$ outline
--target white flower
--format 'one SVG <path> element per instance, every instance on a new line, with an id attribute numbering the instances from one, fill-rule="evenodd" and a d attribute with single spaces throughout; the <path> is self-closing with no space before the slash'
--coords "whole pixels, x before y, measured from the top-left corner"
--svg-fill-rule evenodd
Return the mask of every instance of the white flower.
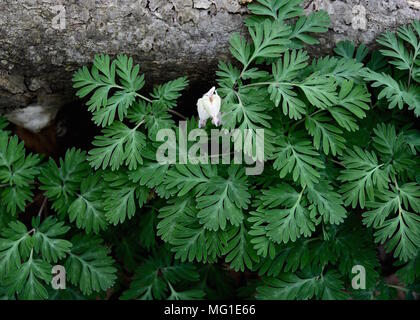
<path id="1" fill-rule="evenodd" d="M 199 129 L 205 126 L 208 119 L 211 118 L 212 122 L 215 126 L 219 126 L 221 123 L 221 115 L 220 111 L 221 103 L 221 99 L 217 92 L 215 87 L 213 87 L 197 101 L 197 107 L 199 118 Z"/>

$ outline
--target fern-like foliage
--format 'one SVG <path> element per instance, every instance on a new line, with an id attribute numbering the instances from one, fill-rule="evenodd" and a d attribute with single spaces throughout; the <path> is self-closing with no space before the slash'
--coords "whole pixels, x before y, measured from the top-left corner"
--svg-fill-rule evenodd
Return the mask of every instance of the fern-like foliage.
<path id="1" fill-rule="evenodd" d="M 85 178 L 89 171 L 89 167 L 86 162 L 86 153 L 75 149 L 71 149 L 66 152 L 65 158 L 59 160 L 59 167 L 51 158 L 42 171 L 39 179 L 42 184 L 40 188 L 45 191 L 45 194 L 50 201 L 52 201 L 52 208 L 62 215 L 64 215 L 67 211 L 72 202 L 76 199 L 76 194 L 83 179 Z"/>
<path id="2" fill-rule="evenodd" d="M 185 300 L 198 299 L 204 297 L 204 292 L 200 290 L 197 284 L 191 288 L 182 288 L 186 285 L 190 286 L 199 280 L 199 275 L 194 265 L 188 264 L 181 264 L 173 260 L 172 256 L 163 246 L 156 254 L 145 261 L 139 268 L 131 284 L 130 288 L 123 293 L 121 299 L 139 299 L 146 300 L 157 299 L 180 300 Z"/>
<path id="3" fill-rule="evenodd" d="M 76 227 L 84 229 L 88 233 L 92 232 L 97 233 L 101 230 L 106 229 L 107 224 L 104 205 L 102 198 L 102 194 L 104 186 L 102 176 L 99 172 L 87 177 L 87 179 L 83 180 L 80 185 L 80 193 L 76 194 L 76 199 L 71 203 L 68 209 L 69 220 L 76 223 Z"/>
<path id="4" fill-rule="evenodd" d="M 104 291 L 113 286 L 115 282 L 116 278 L 115 274 L 117 270 L 114 266 L 114 259 L 109 255 L 110 250 L 102 244 L 103 240 L 96 236 L 75 235 L 71 240 L 73 246 L 64 264 L 68 278 L 72 284 L 79 286 L 81 292 L 87 295 L 91 294 L 94 291 L 98 292 L 102 290 Z"/>
<path id="5" fill-rule="evenodd" d="M 93 122 L 104 127 L 112 124 L 117 116 L 121 122 L 127 114 L 129 107 L 134 103 L 137 93 L 144 85 L 144 75 L 139 75 L 139 65 L 133 65 L 133 59 L 123 55 L 119 55 L 112 63 L 110 57 L 106 55 L 96 55 L 94 61 L 91 71 L 85 66 L 75 74 L 73 80 L 75 89 L 78 89 L 77 96 L 83 98 L 92 93 L 93 93 L 87 104 L 90 110 L 93 114 Z"/>
<path id="6" fill-rule="evenodd" d="M 394 78 L 392 73 L 386 72 L 380 72 L 366 68 L 362 74 L 365 80 L 372 82 L 372 86 L 381 90 L 377 99 L 387 99 L 389 109 L 397 107 L 401 110 L 404 106 L 408 106 L 408 110 L 413 110 L 417 118 L 420 114 L 420 71 L 419 67 L 420 63 L 420 21 L 416 20 L 412 24 L 400 27 L 396 33 L 388 32 L 378 39 L 378 43 L 382 46 L 380 53 L 387 58 L 390 63 L 403 74 L 397 78 Z"/>
<path id="7" fill-rule="evenodd" d="M 364 223 L 377 229 L 375 233 L 375 241 L 383 243 L 389 239 L 387 246 L 388 250 L 395 249 L 394 255 L 405 261 L 413 258 L 420 244 L 418 236 L 418 228 L 420 227 L 418 213 L 420 200 L 418 183 L 409 180 L 414 179 L 410 176 L 411 168 L 416 162 L 411 156 L 411 150 L 404 142 L 404 133 L 397 133 L 394 126 L 390 125 L 379 124 L 374 133 L 372 150 L 363 150 L 358 147 L 348 151 L 348 155 L 344 156 L 342 162 L 346 168 L 338 178 L 344 182 L 343 188 L 345 204 L 351 204 L 355 208 L 358 204 L 362 209 L 366 206 L 372 209 L 364 214 Z"/>
<path id="8" fill-rule="evenodd" d="M 305 300 L 315 298 L 325 300 L 341 300 L 347 297 L 342 291 L 343 285 L 338 273 L 333 271 L 330 271 L 322 275 L 318 272 L 310 270 L 304 270 L 300 273 L 296 274 L 290 273 L 286 273 L 279 276 L 277 278 L 265 279 L 265 285 L 257 288 L 257 297 L 261 299 L 276 299 L 287 300 L 296 299 Z"/>
<path id="9" fill-rule="evenodd" d="M 92 145 L 96 147 L 89 151 L 88 159 L 92 167 L 105 169 L 109 167 L 113 170 L 117 170 L 122 166 L 126 166 L 131 170 L 142 164 L 143 160 L 141 155 L 144 151 L 146 143 L 145 134 L 140 130 L 142 125 L 147 127 L 149 136 L 152 140 L 158 129 L 171 123 L 168 117 L 167 111 L 176 105 L 176 100 L 180 97 L 180 93 L 188 84 L 187 78 L 182 77 L 154 88 L 151 99 L 139 93 L 145 84 L 144 75 L 139 74 L 140 65 L 134 65 L 133 59 L 123 55 L 119 55 L 113 60 L 107 55 L 96 55 L 90 71 L 86 66 L 76 72 L 73 78 L 74 87 L 78 89 L 77 96 L 81 98 L 90 97 L 87 102 L 88 110 L 93 113 L 92 120 L 98 125 L 104 128 L 101 135 L 96 137 Z M 122 121 L 128 117 L 133 123 L 132 127 L 127 125 Z"/>
<path id="10" fill-rule="evenodd" d="M 59 222 L 55 218 L 49 217 L 41 223 L 39 218 L 32 220 L 32 229 L 28 230 L 26 226 L 20 221 L 14 221 L 10 222 L 7 228 L 2 231 L 0 242 L 0 282 L 6 289 L 7 296 L 11 297 L 15 295 L 22 299 L 47 299 L 48 295 L 47 286 L 50 284 L 52 267 L 50 263 L 63 259 L 71 251 L 72 243 L 61 238 L 70 228 Z"/>
<path id="11" fill-rule="evenodd" d="M 15 215 L 19 212 L 24 211 L 26 204 L 32 199 L 33 195 L 32 190 L 35 178 L 38 175 L 39 169 L 38 165 L 40 161 L 39 156 L 30 154 L 26 155 L 23 143 L 18 141 L 17 136 L 10 137 L 6 132 L 0 131 L 0 201 L 5 204 L 5 208 L 8 213 Z"/>
<path id="12" fill-rule="evenodd" d="M 259 176 L 247 176 L 246 165 L 205 163 L 157 163 L 157 150 L 162 144 L 156 136 L 160 129 L 176 129 L 177 118 L 184 118 L 177 109 L 178 101 L 189 81 L 183 77 L 153 87 L 149 95 L 142 93 L 146 79 L 132 58 L 122 54 L 112 58 L 106 55 L 95 55 L 92 68 L 83 67 L 74 74 L 73 85 L 91 113 L 93 122 L 99 127 L 90 150 L 69 149 L 61 158 L 41 163 L 41 158 L 26 151 L 23 144 L 7 130 L 7 122 L 0 117 L 0 297 L 10 299 L 108 299 L 221 299 L 225 298 L 290 299 L 389 299 L 397 296 L 396 286 L 390 285 L 384 275 L 384 261 L 392 263 L 408 297 L 419 289 L 420 271 L 420 132 L 412 111 L 418 116 L 419 92 L 420 23 L 416 22 L 380 37 L 380 50 L 371 52 L 363 45 L 357 47 L 349 41 L 338 42 L 333 56 L 311 58 L 304 46 L 318 44 L 317 34 L 327 31 L 329 20 L 326 12 L 305 13 L 302 0 L 255 0 L 248 6 L 251 14 L 245 22 L 249 35 L 233 34 L 230 41 L 231 61 L 220 61 L 217 73 L 217 91 L 222 98 L 222 129 L 264 130 L 264 142 L 254 149 L 264 148 L 264 155 L 252 157 L 265 165 Z M 50 288 L 52 266 L 57 264 L 65 266 L 68 289 L 59 291 Z M 366 269 L 366 290 L 352 289 L 353 267 L 359 265 Z M 187 131 L 175 130 L 176 139 L 190 134 L 199 126 L 196 117 L 186 117 Z M 180 152 L 181 146 L 168 142 L 169 152 Z M 378 255 L 378 247 L 385 248 L 386 253 Z M 245 150 L 251 157 L 254 150 Z"/>

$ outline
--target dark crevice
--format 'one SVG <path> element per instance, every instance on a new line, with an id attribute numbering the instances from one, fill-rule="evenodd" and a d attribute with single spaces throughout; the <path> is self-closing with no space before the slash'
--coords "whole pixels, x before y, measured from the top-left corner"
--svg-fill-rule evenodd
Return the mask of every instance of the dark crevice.
<path id="1" fill-rule="evenodd" d="M 91 119 L 92 115 L 88 110 L 84 100 L 78 100 L 74 95 L 75 99 L 61 108 L 53 124 L 38 133 L 32 133 L 22 128 L 14 128 L 14 132 L 18 134 L 25 144 L 29 151 L 43 154 L 57 159 L 65 155 L 66 150 L 73 147 L 81 149 L 86 151 L 92 148 L 92 142 L 95 136 L 100 134 L 102 128 L 95 125 Z M 179 99 L 174 110 L 188 118 L 196 116 L 197 112 L 196 106 L 197 100 L 213 86 L 216 86 L 216 80 L 213 78 L 190 83 Z M 144 88 L 141 93 L 148 97 L 152 89 L 150 85 Z M 172 117 L 176 123 L 182 119 L 174 115 Z"/>

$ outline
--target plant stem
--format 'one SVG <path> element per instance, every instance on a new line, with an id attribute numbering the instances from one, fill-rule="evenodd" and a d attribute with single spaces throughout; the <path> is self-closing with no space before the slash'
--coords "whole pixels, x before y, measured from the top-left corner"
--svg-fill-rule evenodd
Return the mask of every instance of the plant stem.
<path id="1" fill-rule="evenodd" d="M 186 117 L 180 113 L 174 110 L 170 109 L 168 109 L 168 112 L 179 117 L 180 118 L 184 120 L 187 120 L 187 117 Z"/>
<path id="2" fill-rule="evenodd" d="M 137 130 L 144 122 L 144 120 L 140 121 L 136 126 L 136 127 L 133 128 L 133 131 Z"/>
<path id="3" fill-rule="evenodd" d="M 184 120 L 188 119 L 183 115 L 176 111 L 171 109 L 169 109 L 168 112 L 177 116 Z M 154 101 L 138 93 L 136 93 L 136 96 L 150 103 L 151 103 L 153 102 Z"/>
<path id="4" fill-rule="evenodd" d="M 301 84 L 297 83 L 285 82 L 260 82 L 256 83 L 253 83 L 241 86 L 244 87 L 252 87 L 256 86 L 273 85 L 288 85 L 297 87 L 301 87 Z"/>
<path id="5" fill-rule="evenodd" d="M 406 288 L 400 286 L 388 284 L 385 285 L 391 288 L 392 288 L 406 292 L 410 292 L 410 290 Z"/>
<path id="6" fill-rule="evenodd" d="M 136 93 L 136 96 L 150 103 L 154 102 L 150 99 L 138 93 Z"/>
<path id="7" fill-rule="evenodd" d="M 44 209 L 47 202 L 47 197 L 44 197 L 44 199 L 38 213 L 38 217 L 40 217 Z"/>
<path id="8" fill-rule="evenodd" d="M 326 110 L 320 109 L 316 111 L 311 114 L 306 116 L 293 124 L 294 125 L 290 128 L 289 132 L 294 130 L 298 125 L 305 121 L 307 117 L 311 117 L 323 111 L 324 111 Z"/>
<path id="9" fill-rule="evenodd" d="M 331 159 L 332 162 L 337 164 L 343 167 L 345 167 L 342 163 L 334 159 Z"/>

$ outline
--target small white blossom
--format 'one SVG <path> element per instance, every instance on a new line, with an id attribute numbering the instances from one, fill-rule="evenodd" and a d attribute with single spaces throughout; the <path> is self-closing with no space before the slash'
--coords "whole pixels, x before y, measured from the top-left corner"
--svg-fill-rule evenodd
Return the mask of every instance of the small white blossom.
<path id="1" fill-rule="evenodd" d="M 211 118 L 212 122 L 215 126 L 219 126 L 221 123 L 221 115 L 220 111 L 221 103 L 221 99 L 217 92 L 215 87 L 213 87 L 197 101 L 197 107 L 199 118 L 199 129 L 205 126 L 208 119 Z"/>

